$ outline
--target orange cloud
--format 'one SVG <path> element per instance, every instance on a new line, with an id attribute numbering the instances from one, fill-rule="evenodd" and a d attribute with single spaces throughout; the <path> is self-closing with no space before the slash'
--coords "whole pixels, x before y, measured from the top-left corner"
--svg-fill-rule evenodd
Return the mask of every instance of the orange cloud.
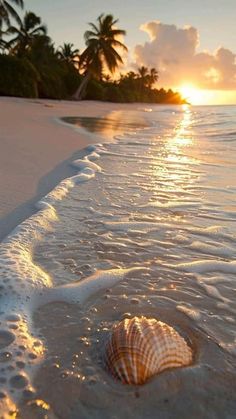
<path id="1" fill-rule="evenodd" d="M 136 66 L 145 66 L 158 68 L 160 75 L 160 80 L 161 84 L 170 86 L 178 86 L 185 82 L 192 83 L 203 89 L 236 90 L 236 55 L 228 49 L 221 47 L 213 54 L 207 51 L 197 52 L 199 45 L 199 34 L 196 28 L 189 26 L 182 28 L 172 25 L 164 24 L 158 21 L 153 21 L 142 25 L 140 29 L 148 33 L 150 39 L 142 45 L 136 45 L 134 52 Z"/>

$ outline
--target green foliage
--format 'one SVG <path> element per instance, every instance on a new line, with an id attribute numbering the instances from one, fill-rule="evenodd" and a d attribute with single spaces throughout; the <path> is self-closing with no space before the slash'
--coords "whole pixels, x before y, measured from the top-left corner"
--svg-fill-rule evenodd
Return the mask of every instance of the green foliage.
<path id="1" fill-rule="evenodd" d="M 99 80 L 90 76 L 87 87 L 87 92 L 83 99 L 92 100 L 98 100 L 119 103 L 133 103 L 138 102 L 142 103 L 173 104 L 181 104 L 186 102 L 181 98 L 180 94 L 171 90 L 159 89 L 153 88 L 153 85 L 158 81 L 158 74 L 157 70 L 153 68 L 149 69 L 145 67 L 141 67 L 137 73 L 131 71 L 124 75 L 122 75 L 118 81 L 111 81 L 110 77 L 105 76 L 103 80 Z M 81 81 L 85 79 L 85 76 L 81 77 Z"/>
<path id="2" fill-rule="evenodd" d="M 80 60 L 86 71 L 89 71 L 94 77 L 101 78 L 105 64 L 111 73 L 115 71 L 119 64 L 123 63 L 122 58 L 116 50 L 117 47 L 126 51 L 127 51 L 127 47 L 116 38 L 127 33 L 125 31 L 116 27 L 117 22 L 111 14 L 106 15 L 102 14 L 97 19 L 98 24 L 90 23 L 90 30 L 87 30 L 84 35 L 85 41 L 87 47 L 81 55 Z"/>
<path id="3" fill-rule="evenodd" d="M 31 46 L 34 41 L 35 37 L 42 35 L 46 36 L 47 31 L 46 26 L 41 24 L 41 18 L 32 12 L 26 12 L 22 20 L 18 21 L 18 26 L 11 26 L 7 29 L 9 34 L 14 35 L 8 43 L 9 48 L 13 51 L 14 54 L 20 56 L 24 56 L 27 51 Z"/>
<path id="4" fill-rule="evenodd" d="M 139 102 L 139 96 L 138 91 L 137 91 L 134 89 L 130 89 L 126 87 L 126 89 L 124 86 L 120 86 L 120 88 L 122 93 L 123 99 L 124 97 L 124 102 L 129 103 Z"/>
<path id="5" fill-rule="evenodd" d="M 53 70 L 47 67 L 46 67 L 43 69 L 41 68 L 40 80 L 38 88 L 39 90 L 39 97 L 43 98 L 62 99 L 66 97 L 66 92 L 65 87 L 61 78 L 59 74 L 52 71 Z"/>
<path id="6" fill-rule="evenodd" d="M 105 15 L 101 14 L 97 19 L 98 23 L 97 26 L 93 23 L 89 23 L 91 29 L 86 31 L 84 35 L 85 41 L 87 47 L 80 56 L 80 69 L 91 78 L 91 77 L 102 80 L 104 69 L 106 66 L 111 74 L 113 73 L 123 61 L 121 55 L 117 52 L 116 47 L 127 51 L 127 47 L 116 38 L 127 33 L 123 30 L 115 27 L 118 20 L 114 20 L 114 18 L 111 14 Z M 85 94 L 87 83 L 81 83 L 81 87 L 76 91 L 74 96 L 78 99 L 84 98 Z"/>
<path id="7" fill-rule="evenodd" d="M 63 45 L 59 47 L 56 53 L 57 53 L 57 57 L 61 60 L 65 62 L 73 64 L 78 65 L 79 59 L 79 50 L 74 48 L 74 45 L 71 43 L 64 43 Z"/>
<path id="8" fill-rule="evenodd" d="M 8 6 L 11 2 L 18 6 L 23 6 L 23 0 L 0 0 L 0 52 L 0 95 L 47 98 L 56 99 L 68 99 L 72 98 L 127 103 L 140 102 L 178 104 L 185 102 L 178 93 L 168 90 L 154 88 L 159 78 L 158 71 L 154 68 L 149 69 L 143 66 L 120 77 L 118 81 L 112 81 L 109 74 L 104 76 L 105 68 L 111 75 L 122 62 L 122 56 L 118 54 L 120 48 L 127 51 L 126 45 L 119 41 L 119 35 L 125 35 L 125 31 L 116 27 L 117 22 L 111 14 L 99 16 L 96 24 L 90 23 L 90 29 L 85 32 L 85 38 L 86 48 L 79 57 L 79 51 L 70 43 L 65 43 L 56 50 L 52 41 L 47 34 L 46 26 L 41 23 L 41 18 L 32 12 L 26 12 L 22 20 L 12 8 L 11 14 L 7 13 Z M 10 17 L 15 19 L 15 27 L 10 21 Z"/>
<path id="9" fill-rule="evenodd" d="M 56 99 L 69 99 L 72 95 L 80 83 L 81 77 L 73 64 L 65 62 L 59 59 L 56 53 L 49 37 L 45 35 L 36 35 L 31 41 L 30 47 L 19 57 L 12 55 L 0 55 L 0 95 L 49 98 Z"/>
<path id="10" fill-rule="evenodd" d="M 119 103 L 121 102 L 125 102 L 124 97 L 120 88 L 116 85 L 112 83 L 108 83 L 106 88 L 105 91 L 105 100 L 111 102 Z"/>
<path id="11" fill-rule="evenodd" d="M 24 4 L 23 0 L 1 0 L 0 3 L 0 29 L 2 28 L 3 24 L 10 25 L 10 18 L 14 18 L 15 20 L 19 22 L 20 20 L 20 18 L 17 12 L 14 7 L 15 6 L 19 6 L 17 7 L 23 8 Z M 13 5 L 11 4 L 12 2 L 13 4 Z"/>
<path id="12" fill-rule="evenodd" d="M 50 40 L 47 36 L 36 36 L 32 44 L 31 49 L 27 52 L 27 56 L 30 62 L 32 62 L 40 76 L 38 87 L 39 97 L 57 99 L 69 99 L 76 89 L 80 81 L 81 77 L 73 65 L 60 60 Z"/>
<path id="13" fill-rule="evenodd" d="M 93 79 L 89 81 L 87 88 L 85 99 L 88 100 L 104 100 L 105 98 L 105 90 L 102 83 L 101 83 L 96 80 Z"/>
<path id="14" fill-rule="evenodd" d="M 69 99 L 72 95 L 77 87 L 80 81 L 80 77 L 77 71 L 72 66 L 60 63 L 54 63 L 54 66 L 41 66 L 39 70 L 41 75 L 39 86 L 39 97 L 45 98 L 60 99 Z"/>
<path id="15" fill-rule="evenodd" d="M 7 55 L 0 55 L 0 95 L 27 97 L 34 98 L 38 96 L 37 85 L 39 79 L 39 75 L 34 66 L 26 59 L 20 59 L 16 57 Z"/>
<path id="16" fill-rule="evenodd" d="M 67 98 L 71 98 L 81 81 L 82 80 L 82 76 L 81 76 L 76 68 L 71 64 L 64 63 L 64 71 L 62 76 L 65 86 L 67 94 Z"/>

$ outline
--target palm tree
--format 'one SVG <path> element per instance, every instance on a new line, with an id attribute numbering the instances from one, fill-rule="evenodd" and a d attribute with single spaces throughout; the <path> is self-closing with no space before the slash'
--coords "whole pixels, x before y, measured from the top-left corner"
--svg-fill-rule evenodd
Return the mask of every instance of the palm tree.
<path id="1" fill-rule="evenodd" d="M 74 49 L 74 44 L 70 43 L 64 43 L 63 45 L 58 48 L 57 54 L 58 58 L 65 62 L 78 66 L 79 58 L 79 51 L 78 49 Z"/>
<path id="2" fill-rule="evenodd" d="M 138 67 L 138 71 L 140 78 L 142 88 L 143 86 L 144 88 L 147 82 L 148 76 L 148 68 L 144 66 L 143 66 L 139 68 Z"/>
<path id="3" fill-rule="evenodd" d="M 81 83 L 74 96 L 75 99 L 80 100 L 84 94 L 88 81 L 92 76 L 101 80 L 104 67 L 106 67 L 110 73 L 114 73 L 119 64 L 123 63 L 122 58 L 115 48 L 120 48 L 127 51 L 127 47 L 120 41 L 116 38 L 127 33 L 123 30 L 114 27 L 119 20 L 115 20 L 111 14 L 105 15 L 101 14 L 97 19 L 98 23 L 97 27 L 94 23 L 89 23 L 91 30 L 87 30 L 84 35 L 85 41 L 87 48 L 85 49 L 80 57 L 80 66 L 84 73 L 84 78 Z"/>
<path id="4" fill-rule="evenodd" d="M 34 39 L 39 36 L 45 36 L 47 32 L 46 26 L 41 24 L 41 17 L 37 16 L 32 12 L 26 12 L 22 22 L 21 20 L 19 26 L 20 27 L 12 26 L 8 29 L 8 34 L 16 35 L 8 43 L 9 48 L 13 48 L 13 50 L 19 55 L 24 55 L 31 46 Z"/>
<path id="5" fill-rule="evenodd" d="M 148 72 L 148 68 L 144 66 L 143 66 L 139 68 L 138 67 L 138 72 L 141 78 L 145 78 L 147 76 Z"/>
<path id="6" fill-rule="evenodd" d="M 154 68 L 151 68 L 148 76 L 148 87 L 150 88 L 158 81 L 159 77 L 158 71 Z"/>
<path id="7" fill-rule="evenodd" d="M 140 100 L 143 101 L 145 89 L 147 87 L 149 78 L 148 72 L 148 68 L 144 66 L 143 66 L 139 68 L 138 67 L 138 71 L 139 79 L 138 77 L 139 83 L 139 90 Z"/>
<path id="8" fill-rule="evenodd" d="M 124 88 L 137 90 L 137 88 L 138 74 L 137 74 L 133 71 L 129 71 L 129 72 L 123 75 L 122 73 L 120 76 L 119 81 L 118 83 L 124 87 Z"/>
<path id="9" fill-rule="evenodd" d="M 15 10 L 13 6 L 10 4 L 12 3 L 17 6 L 23 8 L 24 6 L 24 1 L 22 0 L 0 0 L 0 32 L 1 34 L 1 29 L 4 22 L 8 27 L 10 24 L 10 17 L 13 17 L 19 24 L 20 20 L 18 13 Z"/>

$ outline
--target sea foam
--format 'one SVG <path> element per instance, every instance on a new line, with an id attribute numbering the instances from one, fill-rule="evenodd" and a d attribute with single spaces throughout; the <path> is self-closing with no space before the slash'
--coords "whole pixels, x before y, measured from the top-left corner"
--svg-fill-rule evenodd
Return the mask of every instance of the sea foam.
<path id="1" fill-rule="evenodd" d="M 32 315 L 36 308 L 43 304 L 54 301 L 64 301 L 81 304 L 92 295 L 103 289 L 113 286 L 134 270 L 139 268 L 129 269 L 119 269 L 107 271 L 100 271 L 82 281 L 66 286 L 54 287 L 52 278 L 34 262 L 33 253 L 35 245 L 43 238 L 46 233 L 53 230 L 58 219 L 56 207 L 58 201 L 62 200 L 76 184 L 91 180 L 102 168 L 89 159 L 99 159 L 98 152 L 101 146 L 89 148 L 90 153 L 82 160 L 76 160 L 72 165 L 80 170 L 77 175 L 64 180 L 36 204 L 37 212 L 20 224 L 0 245 L 0 273 L 2 281 L 0 288 L 1 311 L 0 316 L 0 360 L 1 364 L 0 399 L 0 406 L 1 414 L 6 417 L 10 416 L 10 412 L 15 410 L 15 404 L 22 396 L 30 397 L 35 393 L 32 384 L 32 377 L 36 368 L 44 357 L 45 345 L 38 337 L 32 323 Z"/>

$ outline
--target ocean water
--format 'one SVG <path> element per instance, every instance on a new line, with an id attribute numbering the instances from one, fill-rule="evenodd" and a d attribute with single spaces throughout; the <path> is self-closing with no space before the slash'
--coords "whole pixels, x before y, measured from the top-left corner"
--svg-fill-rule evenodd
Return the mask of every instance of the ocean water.
<path id="1" fill-rule="evenodd" d="M 74 162 L 75 176 L 62 182 L 37 205 L 37 212 L 15 229 L 1 245 L 0 254 L 0 410 L 3 417 L 14 417 L 16 410 L 20 418 L 60 418 L 64 419 L 87 418 L 189 418 L 190 412 L 192 418 L 234 418 L 236 414 L 236 220 L 236 107 L 154 106 L 148 109 L 137 106 L 137 110 L 114 112 L 105 119 L 73 118 L 67 121 L 93 133 L 100 139 L 100 143 L 87 148 L 85 157 Z M 120 320 L 133 315 L 154 317 L 173 326 L 188 342 L 194 353 L 194 361 L 190 367 L 169 370 L 153 377 L 144 386 L 128 386 L 114 380 L 103 364 L 104 346 L 113 325 Z M 102 144 L 103 137 L 109 137 L 113 141 Z"/>

